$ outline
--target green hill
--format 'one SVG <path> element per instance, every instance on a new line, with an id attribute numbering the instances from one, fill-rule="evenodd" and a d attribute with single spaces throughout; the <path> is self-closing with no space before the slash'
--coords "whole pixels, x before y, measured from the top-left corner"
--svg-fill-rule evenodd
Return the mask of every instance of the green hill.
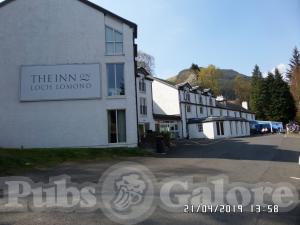
<path id="1" fill-rule="evenodd" d="M 251 81 L 251 77 L 247 76 L 236 71 L 231 69 L 218 69 L 221 73 L 222 74 L 218 79 L 219 82 L 222 95 L 228 99 L 233 100 L 237 99 L 236 98 L 234 91 L 234 80 L 237 76 L 241 76 L 245 78 L 250 81 Z M 185 69 L 181 71 L 178 74 L 167 79 L 169 81 L 175 84 L 183 83 L 184 82 L 188 82 L 192 84 L 193 85 L 197 85 L 197 76 L 195 71 L 191 69 Z M 201 71 L 201 66 L 200 69 Z"/>

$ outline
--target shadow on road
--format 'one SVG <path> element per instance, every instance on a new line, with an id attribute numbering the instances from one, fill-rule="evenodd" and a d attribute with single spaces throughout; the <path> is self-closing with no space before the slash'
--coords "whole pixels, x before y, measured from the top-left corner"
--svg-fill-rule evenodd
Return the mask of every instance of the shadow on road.
<path id="1" fill-rule="evenodd" d="M 193 142 L 186 141 L 181 143 L 177 143 L 175 147 L 168 152 L 164 157 L 171 158 L 213 158 L 222 159 L 245 160 L 257 160 L 268 161 L 291 162 L 298 162 L 300 153 L 300 151 L 294 151 L 286 149 L 281 149 L 276 145 L 272 145 L 272 143 L 264 144 L 251 143 L 242 138 L 241 139 L 235 138 L 237 139 L 225 139 L 218 142 L 207 145 L 198 145 Z M 300 143 L 299 148 L 300 150 Z"/>

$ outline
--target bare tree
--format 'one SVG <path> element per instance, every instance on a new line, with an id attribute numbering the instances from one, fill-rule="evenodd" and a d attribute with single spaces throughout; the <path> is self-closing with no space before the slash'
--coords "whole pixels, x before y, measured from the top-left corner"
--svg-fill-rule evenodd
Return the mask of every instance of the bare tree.
<path id="1" fill-rule="evenodd" d="M 155 62 L 155 61 L 154 57 L 142 51 L 138 51 L 138 56 L 136 57 L 137 65 L 138 67 L 142 67 L 147 70 L 148 73 L 152 75 L 154 74 Z"/>

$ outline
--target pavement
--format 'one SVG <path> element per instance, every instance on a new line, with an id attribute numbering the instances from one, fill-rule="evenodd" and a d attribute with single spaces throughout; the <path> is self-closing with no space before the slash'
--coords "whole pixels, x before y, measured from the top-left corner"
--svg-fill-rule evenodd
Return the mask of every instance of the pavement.
<path id="1" fill-rule="evenodd" d="M 299 163 L 300 149 L 300 138 L 290 137 L 286 137 L 283 135 L 278 134 L 262 136 L 212 140 L 182 140 L 175 142 L 173 147 L 164 155 L 159 155 L 154 157 L 136 158 L 128 158 L 123 160 L 129 161 L 141 164 L 149 169 L 155 176 L 155 186 L 159 186 L 162 181 L 174 177 L 180 177 L 193 176 L 194 180 L 198 182 L 205 182 L 208 177 L 222 175 L 227 176 L 230 182 L 243 182 L 251 184 L 256 184 L 260 182 L 268 182 L 275 183 L 285 182 L 295 187 L 300 197 L 300 175 L 300 167 Z M 299 197 L 297 197 L 298 205 L 291 211 L 284 213 L 198 213 L 168 212 L 158 206 L 153 214 L 145 220 L 139 223 L 140 225 L 169 224 L 175 225 L 190 224 L 254 224 L 269 225 L 279 224 L 300 225 L 300 210 Z M 16 224 L 33 225 L 68 224 L 105 225 L 116 224 L 103 214 L 101 210 L 93 212 L 78 213 L 74 212 L 30 212 L 8 213 L 0 213 L 0 225 L 9 225 Z M 72 181 L 77 183 L 92 182 L 97 182 L 104 171 L 114 164 L 120 161 L 115 159 L 114 161 L 106 161 L 86 163 L 73 163 L 65 164 L 53 168 L 36 170 L 22 175 L 30 178 L 35 182 L 47 182 L 50 177 L 66 174 L 72 177 Z"/>

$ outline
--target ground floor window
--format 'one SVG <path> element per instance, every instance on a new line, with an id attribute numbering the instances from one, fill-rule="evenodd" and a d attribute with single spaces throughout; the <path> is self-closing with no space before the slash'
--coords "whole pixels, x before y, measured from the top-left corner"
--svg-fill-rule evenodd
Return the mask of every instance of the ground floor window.
<path id="1" fill-rule="evenodd" d="M 204 124 L 200 123 L 198 125 L 198 132 L 203 132 L 203 125 Z"/>
<path id="2" fill-rule="evenodd" d="M 119 143 L 126 142 L 126 119 L 125 110 L 108 110 L 108 138 L 109 143 Z"/>
<path id="3" fill-rule="evenodd" d="M 230 135 L 232 135 L 233 134 L 232 129 L 232 123 L 233 122 L 229 121 L 230 129 Z"/>
<path id="4" fill-rule="evenodd" d="M 224 122 L 220 121 L 222 122 L 216 122 L 217 130 L 217 134 L 218 136 L 223 135 L 224 135 Z"/>
<path id="5" fill-rule="evenodd" d="M 244 122 L 241 122 L 241 133 L 244 134 Z"/>

